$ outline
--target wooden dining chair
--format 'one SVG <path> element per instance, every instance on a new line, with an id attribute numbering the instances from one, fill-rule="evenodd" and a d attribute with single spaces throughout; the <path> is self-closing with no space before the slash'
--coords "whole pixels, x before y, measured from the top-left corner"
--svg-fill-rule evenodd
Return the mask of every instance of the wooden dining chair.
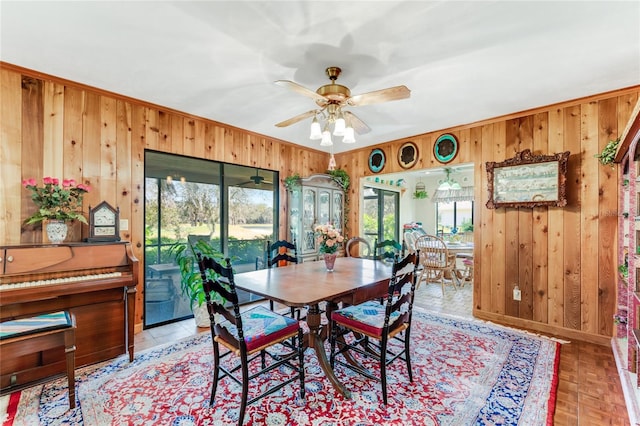
<path id="1" fill-rule="evenodd" d="M 371 248 L 368 241 L 366 239 L 359 237 L 351 237 L 347 242 L 345 246 L 345 251 L 346 257 L 368 258 L 371 257 Z"/>
<path id="2" fill-rule="evenodd" d="M 198 254 L 198 263 L 202 279 L 210 322 L 214 356 L 214 367 L 210 406 L 214 404 L 218 382 L 226 376 L 242 386 L 238 425 L 242 425 L 247 405 L 275 392 L 298 379 L 300 384 L 300 398 L 304 400 L 305 392 L 304 384 L 303 333 L 299 321 L 272 311 L 261 305 L 256 306 L 241 313 L 231 264 L 228 258 L 224 261 L 226 267 L 219 263 L 215 259 Z M 254 387 L 253 397 L 249 400 L 249 386 L 252 380 L 276 369 L 280 372 L 291 370 L 292 374 L 279 383 L 262 388 Z M 228 357 L 238 357 L 237 361 L 230 366 L 222 361 Z M 252 366 L 258 358 L 260 362 L 259 368 Z M 222 354 L 220 350 L 221 345 L 229 351 Z M 226 309 L 227 302 L 231 302 L 231 307 Z M 280 351 L 274 352 L 280 343 Z"/>
<path id="3" fill-rule="evenodd" d="M 269 241 L 266 242 L 265 257 L 265 263 L 268 268 L 287 266 L 291 264 L 297 264 L 299 260 L 297 253 L 297 246 L 295 238 L 292 242 L 284 240 L 279 240 L 272 243 Z M 300 311 L 292 307 L 290 309 L 292 318 L 296 316 L 296 311 L 299 320 L 300 315 Z M 271 310 L 274 311 L 274 304 L 273 300 L 269 300 L 269 305 Z"/>
<path id="4" fill-rule="evenodd" d="M 412 312 L 419 254 L 412 253 L 401 259 L 397 255 L 394 262 L 386 299 L 382 305 L 377 301 L 370 301 L 357 305 L 350 306 L 331 312 L 330 363 L 332 368 L 337 364 L 350 369 L 368 378 L 381 382 L 383 401 L 387 405 L 387 367 L 396 360 L 405 361 L 408 371 L 409 381 L 413 382 L 410 354 L 410 337 Z M 375 374 L 359 363 L 351 363 L 345 354 L 353 355 L 354 352 L 365 358 L 373 359 L 379 365 L 379 375 Z M 352 332 L 355 336 L 348 341 L 344 336 Z M 389 341 L 399 341 L 401 345 L 389 345 Z M 338 358 L 341 353 L 345 360 Z"/>
<path id="5" fill-rule="evenodd" d="M 378 243 L 378 239 L 375 239 L 374 246 L 374 259 L 383 261 L 392 262 L 397 254 L 398 255 L 404 258 L 404 249 L 402 245 L 396 241 L 391 239 L 385 240 Z"/>
<path id="6" fill-rule="evenodd" d="M 267 240 L 266 249 L 266 263 L 268 268 L 282 266 L 286 266 L 290 264 L 297 264 L 299 261 L 297 253 L 297 248 L 296 241 L 291 242 L 284 240 L 279 240 L 272 243 Z"/>
<path id="7" fill-rule="evenodd" d="M 456 261 L 456 255 L 450 253 L 443 239 L 434 235 L 426 234 L 416 239 L 415 246 L 420 253 L 420 262 L 422 270 L 418 279 L 418 287 L 423 280 L 428 281 L 440 281 L 442 288 L 442 294 L 445 295 L 445 283 L 451 283 L 456 291 L 457 289 L 455 282 L 457 278 Z"/>

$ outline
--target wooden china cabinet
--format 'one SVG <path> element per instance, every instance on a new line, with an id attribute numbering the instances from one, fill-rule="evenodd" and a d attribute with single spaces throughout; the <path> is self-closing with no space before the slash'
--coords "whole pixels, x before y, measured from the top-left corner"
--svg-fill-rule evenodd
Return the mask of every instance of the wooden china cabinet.
<path id="1" fill-rule="evenodd" d="M 331 176 L 323 174 L 316 174 L 300 180 L 300 184 L 288 190 L 288 220 L 289 228 L 288 239 L 291 241 L 295 240 L 298 248 L 298 254 L 303 260 L 316 260 L 318 256 L 318 249 L 314 229 L 318 225 L 331 224 L 342 233 L 344 221 L 344 193 L 342 188 Z"/>

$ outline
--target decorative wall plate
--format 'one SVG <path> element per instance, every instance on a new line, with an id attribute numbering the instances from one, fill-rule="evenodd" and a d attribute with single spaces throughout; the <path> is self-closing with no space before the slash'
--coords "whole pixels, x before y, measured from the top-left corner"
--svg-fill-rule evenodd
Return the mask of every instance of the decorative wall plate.
<path id="1" fill-rule="evenodd" d="M 384 168 L 386 159 L 384 152 L 380 149 L 373 149 L 370 154 L 368 161 L 369 169 L 374 173 L 378 173 Z"/>
<path id="2" fill-rule="evenodd" d="M 456 156 L 458 152 L 458 142 L 455 136 L 451 134 L 444 134 L 439 136 L 434 145 L 434 155 L 437 161 L 444 164 L 451 162 Z"/>
<path id="3" fill-rule="evenodd" d="M 400 166 L 404 169 L 408 169 L 413 167 L 416 163 L 418 159 L 418 148 L 414 142 L 409 141 L 405 143 L 399 148 L 398 155 L 398 162 Z"/>

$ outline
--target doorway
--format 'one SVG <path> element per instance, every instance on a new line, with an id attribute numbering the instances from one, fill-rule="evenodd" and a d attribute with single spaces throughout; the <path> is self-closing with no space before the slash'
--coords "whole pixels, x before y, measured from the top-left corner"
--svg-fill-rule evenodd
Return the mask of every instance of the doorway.
<path id="1" fill-rule="evenodd" d="M 364 178 L 361 182 L 361 200 L 362 212 L 360 233 L 378 235 L 378 222 L 370 221 L 364 214 L 375 210 L 374 206 L 368 207 L 367 203 L 381 202 L 380 193 L 389 192 L 396 194 L 396 203 L 397 209 L 394 215 L 397 219 L 394 225 L 398 230 L 396 241 L 402 242 L 406 233 L 415 231 L 414 236 L 426 233 L 443 237 L 447 242 L 471 255 L 474 251 L 467 246 L 473 244 L 474 175 L 475 171 L 473 163 L 388 174 L 383 174 Z M 439 283 L 428 283 L 423 281 L 420 285 L 416 297 L 425 300 L 430 300 L 429 309 L 438 312 L 455 315 L 472 316 L 473 302 L 473 284 L 467 281 L 456 290 L 448 285 L 444 294 Z M 459 270 L 464 271 L 466 267 L 462 254 L 456 263 Z M 418 190 L 423 191 L 419 197 L 415 194 Z"/>
<path id="2" fill-rule="evenodd" d="M 369 243 L 371 247 L 374 247 L 375 241 L 394 240 L 400 243 L 399 234 L 399 192 L 365 186 L 363 196 L 362 225 L 363 223 L 363 236 Z"/>

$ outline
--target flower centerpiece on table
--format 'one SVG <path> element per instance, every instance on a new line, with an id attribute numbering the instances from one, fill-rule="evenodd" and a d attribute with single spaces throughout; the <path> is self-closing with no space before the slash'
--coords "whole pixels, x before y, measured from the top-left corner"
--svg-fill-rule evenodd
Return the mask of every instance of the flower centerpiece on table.
<path id="1" fill-rule="evenodd" d="M 38 186 L 36 180 L 32 178 L 23 180 L 22 185 L 31 192 L 31 197 L 33 201 L 38 207 L 38 211 L 24 221 L 25 224 L 32 224 L 41 222 L 45 220 L 60 220 L 64 221 L 77 220 L 86 224 L 87 222 L 81 211 L 83 195 L 92 189 L 87 185 L 78 184 L 72 179 L 64 179 L 61 184 L 59 178 L 44 177 L 42 186 Z"/>
<path id="2" fill-rule="evenodd" d="M 318 225 L 314 230 L 317 236 L 317 242 L 319 246 L 319 251 L 322 253 L 329 254 L 336 253 L 339 246 L 344 240 L 344 238 L 339 231 L 335 229 L 332 225 Z"/>

